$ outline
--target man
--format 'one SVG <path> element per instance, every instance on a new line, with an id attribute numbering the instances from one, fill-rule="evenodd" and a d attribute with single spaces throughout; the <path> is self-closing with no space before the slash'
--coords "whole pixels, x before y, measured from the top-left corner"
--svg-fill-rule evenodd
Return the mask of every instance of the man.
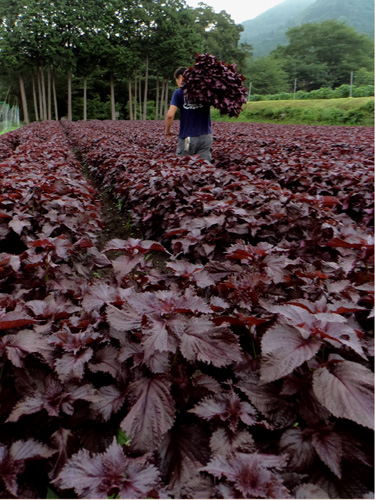
<path id="1" fill-rule="evenodd" d="M 177 109 L 180 109 L 180 127 L 176 155 L 193 155 L 197 154 L 211 163 L 212 143 L 213 139 L 211 127 L 210 109 L 209 105 L 191 103 L 184 97 L 182 88 L 183 84 L 183 74 L 187 68 L 181 67 L 175 71 L 174 75 L 178 88 L 174 93 L 172 97 L 170 107 L 167 113 L 165 121 L 165 134 L 167 137 L 173 135 L 171 129 Z"/>

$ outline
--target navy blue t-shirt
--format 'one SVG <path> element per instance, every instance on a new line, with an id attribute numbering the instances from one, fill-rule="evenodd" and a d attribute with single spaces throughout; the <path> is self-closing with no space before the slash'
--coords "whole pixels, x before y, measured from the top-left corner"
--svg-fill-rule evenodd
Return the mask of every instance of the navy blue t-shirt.
<path id="1" fill-rule="evenodd" d="M 191 103 L 184 97 L 182 88 L 178 88 L 174 93 L 172 97 L 171 104 L 179 108 L 181 116 L 180 119 L 180 127 L 179 136 L 180 138 L 195 137 L 212 133 L 210 113 L 210 106 L 206 105 Z"/>

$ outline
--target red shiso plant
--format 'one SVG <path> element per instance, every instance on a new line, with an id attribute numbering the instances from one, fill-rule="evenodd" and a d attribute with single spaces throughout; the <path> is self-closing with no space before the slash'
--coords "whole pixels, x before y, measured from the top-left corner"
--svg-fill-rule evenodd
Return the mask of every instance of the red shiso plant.
<path id="1" fill-rule="evenodd" d="M 208 104 L 214 107 L 220 111 L 221 115 L 227 114 L 231 117 L 238 117 L 243 104 L 247 102 L 247 89 L 243 86 L 244 77 L 237 72 L 236 64 L 226 64 L 210 54 L 198 54 L 194 65 L 186 70 L 184 74 L 184 81 L 183 90 L 184 94 L 189 101 L 204 104 Z"/>
<path id="2" fill-rule="evenodd" d="M 196 157 L 177 158 L 170 143 L 160 143 L 161 122 L 66 122 L 62 124 L 43 122 L 24 127 L 0 140 L 0 271 L 0 498 L 373 498 L 373 360 L 373 172 L 373 130 L 359 127 L 289 127 L 260 124 L 214 123 L 214 166 Z M 142 232 L 142 238 L 112 237 L 100 246 L 102 222 L 98 192 L 81 172 L 82 164 L 100 189 L 113 195 Z"/>

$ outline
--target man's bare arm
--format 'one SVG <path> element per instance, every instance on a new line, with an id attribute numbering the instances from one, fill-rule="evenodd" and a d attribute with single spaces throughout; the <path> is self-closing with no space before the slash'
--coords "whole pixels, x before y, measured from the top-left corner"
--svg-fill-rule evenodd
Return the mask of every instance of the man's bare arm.
<path id="1" fill-rule="evenodd" d="M 170 127 L 172 127 L 175 115 L 178 108 L 175 105 L 171 105 L 167 113 L 165 120 L 165 135 L 168 136 L 174 135 L 173 134 Z"/>

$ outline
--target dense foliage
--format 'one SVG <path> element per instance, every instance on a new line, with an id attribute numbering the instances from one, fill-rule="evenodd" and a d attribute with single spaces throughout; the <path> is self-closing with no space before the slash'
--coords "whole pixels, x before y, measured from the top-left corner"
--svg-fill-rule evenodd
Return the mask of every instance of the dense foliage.
<path id="1" fill-rule="evenodd" d="M 293 127 L 214 123 L 214 165 L 196 157 L 175 157 L 174 143 L 163 138 L 163 123 L 105 122 L 33 124 L 0 137 L 0 284 L 0 377 L 0 477 L 2 498 L 46 498 L 47 492 L 70 498 L 368 498 L 373 490 L 373 203 L 372 197 L 373 131 L 369 128 Z M 144 238 L 112 239 L 99 246 L 102 225 L 98 193 L 80 171 L 82 164 L 100 188 L 112 194 L 142 230 Z"/>
<path id="2" fill-rule="evenodd" d="M 115 111 L 131 119 L 130 104 L 138 116 L 146 116 L 148 100 L 159 101 L 163 105 L 168 96 L 167 88 L 177 66 L 192 64 L 196 52 L 208 52 L 214 50 L 217 57 L 224 58 L 228 62 L 243 62 L 245 52 L 239 45 L 239 38 L 242 27 L 238 25 L 224 12 L 217 14 L 209 7 L 194 9 L 188 6 L 184 0 L 168 0 L 164 2 L 145 0 L 141 4 L 135 0 L 89 0 L 83 3 L 76 0 L 57 0 L 47 3 L 41 3 L 36 0 L 2 0 L 0 7 L 0 50 L 2 55 L 0 63 L 0 100 L 9 88 L 11 101 L 17 96 L 23 104 L 23 119 L 27 123 L 26 115 L 35 120 L 66 116 L 70 119 L 100 118 L 104 108 L 108 118 L 115 117 Z"/>
<path id="3" fill-rule="evenodd" d="M 287 32 L 289 42 L 288 46 L 280 46 L 272 53 L 277 57 L 282 57 L 284 61 L 283 66 L 289 74 L 294 74 L 303 90 L 312 90 L 323 86 L 336 87 L 347 82 L 351 71 L 359 70 L 361 68 L 367 68 L 370 72 L 373 68 L 374 43 L 368 36 L 358 33 L 355 29 L 335 20 L 328 20 L 320 23 L 310 23 L 291 28 Z"/>
<path id="4" fill-rule="evenodd" d="M 192 65 L 195 53 L 209 53 L 228 65 L 236 64 L 254 93 L 262 95 L 293 91 L 297 81 L 297 90 L 306 91 L 318 89 L 323 86 L 333 88 L 349 83 L 352 71 L 355 85 L 367 85 L 373 83 L 373 43 L 371 39 L 333 18 L 328 21 L 303 24 L 296 20 L 280 47 L 270 57 L 252 58 L 252 46 L 241 42 L 242 25 L 236 24 L 224 10 L 218 13 L 203 3 L 196 9 L 189 7 L 184 0 L 144 0 L 141 5 L 137 0 L 88 0 L 83 3 L 77 0 L 55 0 L 41 3 L 37 0 L 2 0 L 0 7 L 0 101 L 7 97 L 10 104 L 22 103 L 22 118 L 24 122 L 62 118 L 78 120 L 110 118 L 150 119 L 163 117 L 174 85 L 172 74 L 177 67 Z M 270 8 L 268 25 L 282 20 Z"/>
<path id="5" fill-rule="evenodd" d="M 302 100 L 325 99 L 339 99 L 351 97 L 367 97 L 374 96 L 374 85 L 358 86 L 346 84 L 335 89 L 327 88 L 322 88 L 314 90 L 310 92 L 305 92 L 301 90 L 291 93 L 284 92 L 268 95 L 261 96 L 263 95 L 254 94 L 250 97 L 252 101 L 267 100 Z"/>
<path id="6" fill-rule="evenodd" d="M 226 116 L 221 116 L 219 111 L 211 109 L 211 120 L 222 121 L 254 122 L 256 123 L 263 122 L 283 124 L 301 124 L 326 125 L 365 126 L 370 127 L 374 125 L 374 99 L 370 97 L 355 99 L 330 99 L 308 100 L 284 100 L 280 99 L 270 100 L 252 101 L 244 106 L 239 118 L 230 118 Z"/>
<path id="7" fill-rule="evenodd" d="M 245 73 L 252 83 L 253 92 L 259 94 L 274 94 L 284 92 L 293 92 L 294 88 L 307 92 L 324 87 L 334 89 L 351 82 L 359 86 L 373 84 L 374 64 L 374 48 L 373 39 L 342 23 L 342 18 L 303 24 L 299 23 L 287 31 L 285 41 L 272 51 L 270 55 L 250 60 Z"/>
<path id="8" fill-rule="evenodd" d="M 183 91 L 189 101 L 201 104 L 207 104 L 219 110 L 221 115 L 227 114 L 231 117 L 238 117 L 242 107 L 247 101 L 247 89 L 243 86 L 244 77 L 237 72 L 236 64 L 228 65 L 209 54 L 197 54 L 195 64 L 187 69 L 184 74 Z"/>

